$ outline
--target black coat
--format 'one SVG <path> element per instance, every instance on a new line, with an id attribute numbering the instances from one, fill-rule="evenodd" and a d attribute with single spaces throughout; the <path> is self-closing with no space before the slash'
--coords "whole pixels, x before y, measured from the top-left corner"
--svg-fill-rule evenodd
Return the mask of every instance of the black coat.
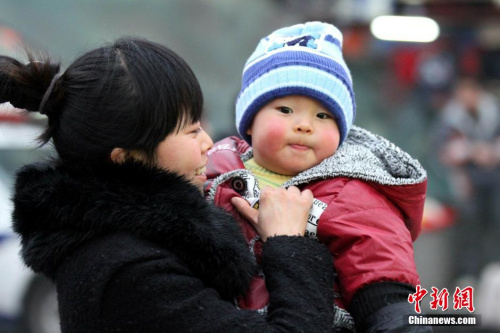
<path id="1" fill-rule="evenodd" d="M 163 332 L 330 332 L 333 320 L 333 284 L 332 259 L 326 248 L 310 239 L 299 237 L 272 237 L 265 243 L 262 264 L 270 294 L 270 304 L 267 316 L 234 307 L 233 299 L 245 291 L 256 268 L 238 225 L 229 215 L 205 201 L 198 189 L 176 175 L 134 164 L 108 166 L 95 171 L 77 167 L 66 167 L 55 163 L 27 166 L 18 172 L 14 200 L 14 229 L 21 237 L 23 259 L 34 271 L 42 273 L 56 281 L 62 332 Z"/>

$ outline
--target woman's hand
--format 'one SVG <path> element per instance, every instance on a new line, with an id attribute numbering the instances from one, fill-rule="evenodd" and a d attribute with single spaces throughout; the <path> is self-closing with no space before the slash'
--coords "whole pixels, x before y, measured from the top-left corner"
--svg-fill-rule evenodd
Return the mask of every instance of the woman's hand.
<path id="1" fill-rule="evenodd" d="M 311 190 L 305 190 L 301 192 L 297 187 L 292 186 L 287 189 L 279 188 L 264 187 L 261 192 L 258 211 L 250 207 L 244 199 L 236 197 L 232 198 L 232 203 L 241 214 L 254 225 L 262 240 L 264 241 L 269 237 L 280 235 L 304 235 L 307 223 L 308 213 L 312 205 L 313 197 Z"/>

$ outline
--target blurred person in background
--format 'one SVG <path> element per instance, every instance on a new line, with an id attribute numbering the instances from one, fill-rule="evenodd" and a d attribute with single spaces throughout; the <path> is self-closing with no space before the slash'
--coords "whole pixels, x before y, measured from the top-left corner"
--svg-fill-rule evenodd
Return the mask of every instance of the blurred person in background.
<path id="1" fill-rule="evenodd" d="M 20 235 L 23 261 L 32 269 L 47 276 L 55 282 L 57 289 L 61 329 L 63 333 L 118 332 L 330 332 L 333 319 L 333 279 L 332 258 L 324 246 L 303 236 L 313 198 L 309 190 L 301 192 L 296 188 L 265 191 L 259 213 L 245 204 L 239 205 L 243 213 L 249 214 L 264 242 L 262 262 L 270 292 L 269 317 L 236 308 L 232 300 L 246 290 L 256 268 L 239 227 L 229 214 L 207 202 L 201 192 L 205 179 L 206 153 L 213 142 L 200 126 L 203 97 L 198 81 L 184 60 L 164 46 L 137 38 L 121 38 L 113 43 L 93 50 L 76 59 L 67 69 L 60 73 L 60 64 L 46 59 L 37 62 L 30 54 L 27 65 L 10 57 L 0 57 L 0 103 L 7 101 L 16 107 L 48 116 L 48 125 L 41 138 L 44 144 L 51 139 L 58 154 L 56 159 L 25 166 L 18 172 L 14 197 L 13 229 Z"/>
<path id="2" fill-rule="evenodd" d="M 448 169 L 448 176 L 459 215 L 456 229 L 457 235 L 454 245 L 456 253 L 454 257 L 456 261 L 455 282 L 460 285 L 476 283 L 482 270 L 489 262 L 500 261 L 500 111 L 498 98 L 486 90 L 478 79 L 471 77 L 463 77 L 458 80 L 452 91 L 452 95 L 441 111 L 436 128 L 436 144 L 439 161 Z"/>

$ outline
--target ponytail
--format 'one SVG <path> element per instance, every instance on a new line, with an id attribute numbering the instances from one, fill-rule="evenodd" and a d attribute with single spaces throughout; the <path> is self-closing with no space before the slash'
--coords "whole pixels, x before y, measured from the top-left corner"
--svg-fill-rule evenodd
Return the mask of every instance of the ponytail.
<path id="1" fill-rule="evenodd" d="M 32 112 L 41 112 L 39 113 L 50 115 L 60 99 L 61 95 L 61 91 L 57 94 L 53 94 L 57 87 L 57 81 L 60 64 L 54 64 L 47 58 L 42 61 L 35 61 L 33 55 L 27 51 L 29 61 L 28 64 L 24 64 L 15 59 L 5 56 L 0 56 L 0 103 L 10 102 L 14 107 Z M 45 132 L 40 138 L 44 144 L 50 139 L 53 127 L 58 120 L 49 118 L 49 126 Z"/>
<path id="2" fill-rule="evenodd" d="M 39 111 L 39 106 L 43 97 L 53 78 L 59 72 L 60 64 L 51 64 L 49 60 L 39 61 L 35 61 L 30 53 L 28 53 L 29 63 L 25 65 L 12 58 L 4 56 L 0 56 L 0 77 L 1 81 L 0 90 L 0 102 L 9 102 L 14 106 L 21 109 L 25 109 L 29 111 Z"/>

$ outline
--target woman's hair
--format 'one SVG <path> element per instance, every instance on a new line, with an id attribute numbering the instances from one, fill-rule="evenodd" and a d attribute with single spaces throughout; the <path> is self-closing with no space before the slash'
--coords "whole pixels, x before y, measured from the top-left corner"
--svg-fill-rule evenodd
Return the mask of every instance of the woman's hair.
<path id="1" fill-rule="evenodd" d="M 111 151 L 116 147 L 143 152 L 150 164 L 156 159 L 155 148 L 168 135 L 180 129 L 183 125 L 200 120 L 203 102 L 202 92 L 194 73 L 183 59 L 167 47 L 139 38 L 123 37 L 110 44 L 93 50 L 76 59 L 63 73 L 59 73 L 60 63 L 51 63 L 49 57 L 36 61 L 31 53 L 27 51 L 29 62 L 24 64 L 12 58 L 0 56 L 0 103 L 9 102 L 18 108 L 39 112 L 48 116 L 48 126 L 40 138 L 46 144 L 51 138 L 60 157 L 64 161 L 88 164 L 109 161 Z"/>

